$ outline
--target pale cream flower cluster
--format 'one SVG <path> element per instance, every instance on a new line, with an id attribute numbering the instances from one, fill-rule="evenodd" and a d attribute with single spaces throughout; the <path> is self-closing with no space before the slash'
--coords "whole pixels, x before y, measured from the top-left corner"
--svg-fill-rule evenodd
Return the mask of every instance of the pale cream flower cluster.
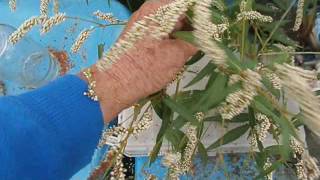
<path id="1" fill-rule="evenodd" d="M 96 11 L 92 14 L 98 18 L 98 19 L 106 21 L 112 24 L 115 24 L 119 22 L 119 19 L 115 18 L 112 13 L 105 13 L 98 10 Z"/>
<path id="2" fill-rule="evenodd" d="M 196 120 L 199 120 L 197 121 L 202 122 L 204 119 L 205 118 L 205 114 L 202 112 L 197 112 L 195 115 Z"/>
<path id="3" fill-rule="evenodd" d="M 268 159 L 267 157 L 267 160 L 263 168 L 265 169 L 263 170 L 266 170 L 272 166 L 272 164 L 269 157 Z M 271 172 L 265 176 L 266 180 L 272 180 L 273 178 L 273 172 Z"/>
<path id="4" fill-rule="evenodd" d="M 212 6 L 216 7 L 218 10 L 223 11 L 225 10 L 225 8 L 224 4 L 220 1 L 214 0 L 216 1 L 212 1 Z"/>
<path id="5" fill-rule="evenodd" d="M 141 121 L 136 124 L 132 127 L 132 135 L 138 135 L 142 132 L 146 130 L 151 127 L 153 121 L 152 114 L 151 112 L 147 112 L 145 113 L 144 113 Z"/>
<path id="6" fill-rule="evenodd" d="M 261 22 L 269 23 L 273 21 L 273 18 L 271 16 L 267 16 L 263 15 L 260 13 L 256 11 L 246 11 L 239 13 L 237 16 L 237 21 L 248 20 L 253 20 Z"/>
<path id="7" fill-rule="evenodd" d="M 200 0 L 202 1 L 197 1 L 195 6 L 194 7 L 194 26 L 195 30 L 194 31 L 194 35 L 200 48 L 210 57 L 211 57 L 214 63 L 220 66 L 225 68 L 228 67 L 227 62 L 227 56 L 223 49 L 219 47 L 217 43 L 212 39 L 213 31 L 215 26 L 211 21 L 211 10 L 210 10 L 213 0 Z"/>
<path id="8" fill-rule="evenodd" d="M 158 39 L 171 33 L 174 28 L 176 23 L 183 14 L 185 13 L 195 0 L 175 0 L 167 5 L 159 8 L 156 12 L 157 13 L 146 16 L 141 20 L 134 23 L 132 27 L 124 34 L 123 38 L 118 41 L 104 56 L 97 64 L 98 70 L 106 70 L 110 68 L 120 57 L 123 54 L 133 47 L 136 42 L 144 38 L 146 34 L 150 35 L 154 38 Z"/>
<path id="9" fill-rule="evenodd" d="M 257 148 L 258 148 L 258 141 L 263 142 L 266 138 L 268 134 L 268 131 L 272 125 L 272 123 L 270 119 L 265 115 L 260 113 L 257 113 L 255 116 L 257 123 L 254 127 L 252 132 L 250 135 L 249 139 L 250 149 L 253 150 Z"/>
<path id="10" fill-rule="evenodd" d="M 241 80 L 241 76 L 237 74 L 233 74 L 229 76 L 228 86 L 234 85 L 235 84 Z"/>
<path id="11" fill-rule="evenodd" d="M 293 156 L 298 162 L 295 164 L 296 172 L 298 179 L 301 180 L 309 179 L 311 180 L 318 179 L 320 175 L 320 171 L 317 164 L 318 162 L 316 159 L 310 156 L 303 146 L 296 138 L 292 137 L 290 139 L 290 148 L 291 148 L 293 152 Z"/>
<path id="12" fill-rule="evenodd" d="M 305 151 L 304 147 L 302 146 L 300 142 L 295 139 L 297 138 L 291 137 L 290 139 L 290 143 L 289 143 L 291 150 L 292 148 L 294 158 L 297 158 L 297 156 L 301 156 Z"/>
<path id="13" fill-rule="evenodd" d="M 171 180 L 178 180 L 180 176 L 189 171 L 192 165 L 192 160 L 194 152 L 195 153 L 198 142 L 197 133 L 197 128 L 194 126 L 189 126 L 185 136 L 187 136 L 189 140 L 187 144 L 183 156 L 179 153 L 169 153 L 165 154 L 163 161 L 163 164 L 169 168 L 169 176 Z"/>
<path id="14" fill-rule="evenodd" d="M 256 86 L 261 87 L 262 87 L 261 78 L 261 76 L 256 72 L 249 69 L 247 69 L 242 73 L 241 80 L 243 84 L 242 85 L 242 89 L 228 95 L 225 102 L 220 106 L 219 111 L 223 119 L 230 120 L 241 113 L 248 107 L 255 96 L 257 95 Z"/>
<path id="15" fill-rule="evenodd" d="M 84 43 L 89 37 L 92 32 L 92 29 L 84 29 L 78 36 L 76 40 L 72 46 L 71 48 L 71 52 L 73 53 L 77 53 L 80 49 L 81 47 Z"/>
<path id="16" fill-rule="evenodd" d="M 303 153 L 302 156 L 295 165 L 296 169 L 297 177 L 299 180 L 315 180 L 319 178 L 320 176 L 320 171 L 317 164 L 318 162 L 315 158 L 311 157 L 308 153 Z"/>
<path id="17" fill-rule="evenodd" d="M 142 117 L 141 121 L 138 122 L 134 124 L 131 128 L 127 128 L 120 125 L 109 129 L 106 129 L 103 133 L 100 139 L 100 141 L 98 147 L 102 147 L 107 144 L 111 143 L 112 144 L 114 142 L 110 142 L 108 141 L 113 141 L 115 138 L 118 143 L 119 143 L 123 141 L 126 136 L 130 133 L 133 135 L 137 136 L 138 135 L 149 128 L 152 124 L 153 121 L 152 114 L 151 112 L 145 112 Z"/>
<path id="18" fill-rule="evenodd" d="M 261 22 L 272 22 L 273 20 L 273 18 L 269 16 L 262 15 L 262 14 L 256 11 L 254 11 L 247 9 L 247 2 L 246 0 L 242 0 L 240 4 L 240 12 L 237 16 L 237 21 L 248 20 L 253 20 Z"/>
<path id="19" fill-rule="evenodd" d="M 258 122 L 258 124 L 254 127 L 256 131 L 258 136 L 257 139 L 261 142 L 262 142 L 266 139 L 268 132 L 268 131 L 270 128 L 272 124 L 270 120 L 266 115 L 259 113 L 258 112 L 255 116 L 255 117 Z"/>
<path id="20" fill-rule="evenodd" d="M 105 157 L 112 157 L 116 159 L 114 159 L 115 163 L 114 162 L 113 167 L 110 173 L 110 180 L 125 180 L 126 176 L 125 174 L 127 171 L 127 170 L 124 166 L 123 162 L 123 158 L 124 156 L 122 152 L 120 152 L 120 148 L 116 147 L 111 147 L 111 149 L 109 151 L 107 156 Z M 110 161 L 110 159 L 105 159 L 108 160 Z M 113 157 L 114 155 L 116 157 Z"/>
<path id="21" fill-rule="evenodd" d="M 308 80 L 314 78 L 314 72 L 307 71 L 300 68 L 291 66 L 287 64 L 281 65 L 276 65 L 277 73 L 281 80 L 281 83 L 288 97 L 293 99 L 298 102 L 301 110 L 301 112 L 304 117 L 304 123 L 316 134 L 320 137 L 320 121 L 319 123 L 320 115 L 320 104 L 317 98 L 313 93 L 312 89 L 308 83 Z"/>
<path id="22" fill-rule="evenodd" d="M 182 1 L 180 0 L 176 0 L 169 4 L 161 7 L 156 11 L 156 13 L 150 15 L 145 18 L 152 21 L 149 27 L 152 32 L 152 33 L 149 34 L 156 39 L 161 39 L 161 38 L 166 36 L 174 30 L 175 26 L 182 14 L 187 11 L 190 6 L 196 1 L 194 0 L 186 0 Z"/>
<path id="23" fill-rule="evenodd" d="M 121 142 L 128 133 L 128 129 L 122 126 L 117 126 L 112 128 L 111 128 L 104 131 L 103 132 L 101 137 L 99 143 L 98 147 L 101 148 L 105 145 L 109 143 L 111 137 L 112 138 L 117 139 L 115 140 L 119 143 Z"/>
<path id="24" fill-rule="evenodd" d="M 306 0 L 298 0 L 298 3 L 296 13 L 296 19 L 294 24 L 293 31 L 298 31 L 300 28 L 302 24 L 303 19 L 304 5 L 304 1 Z"/>
<path id="25" fill-rule="evenodd" d="M 267 72 L 266 75 L 266 76 L 271 83 L 274 88 L 280 90 L 282 87 L 281 83 L 281 79 L 274 73 Z"/>

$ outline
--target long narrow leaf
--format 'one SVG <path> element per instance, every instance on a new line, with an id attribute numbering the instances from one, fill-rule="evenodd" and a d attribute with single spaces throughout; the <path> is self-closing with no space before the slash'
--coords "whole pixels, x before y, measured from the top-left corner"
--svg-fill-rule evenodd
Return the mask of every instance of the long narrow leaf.
<path id="1" fill-rule="evenodd" d="M 222 137 L 220 138 L 215 142 L 208 147 L 207 150 L 211 150 L 216 148 L 225 144 L 227 144 L 236 140 L 239 138 L 248 131 L 249 127 L 250 127 L 249 124 L 246 124 L 239 127 L 233 129 L 228 132 Z"/>

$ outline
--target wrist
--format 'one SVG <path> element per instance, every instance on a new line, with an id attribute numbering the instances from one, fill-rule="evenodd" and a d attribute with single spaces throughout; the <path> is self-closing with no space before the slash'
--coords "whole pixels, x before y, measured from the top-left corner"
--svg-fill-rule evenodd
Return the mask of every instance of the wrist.
<path id="1" fill-rule="evenodd" d="M 93 75 L 94 78 L 96 82 L 95 92 L 99 99 L 101 110 L 103 114 L 104 120 L 107 124 L 109 122 L 115 117 L 124 109 L 131 106 L 134 102 L 134 101 L 131 94 L 130 96 L 130 91 L 126 88 L 127 84 L 123 82 L 123 78 L 120 78 L 118 73 L 116 76 L 111 69 L 105 72 L 101 71 L 100 71 L 94 66 L 91 67 L 91 68 Z M 118 72 L 119 73 L 119 69 Z"/>

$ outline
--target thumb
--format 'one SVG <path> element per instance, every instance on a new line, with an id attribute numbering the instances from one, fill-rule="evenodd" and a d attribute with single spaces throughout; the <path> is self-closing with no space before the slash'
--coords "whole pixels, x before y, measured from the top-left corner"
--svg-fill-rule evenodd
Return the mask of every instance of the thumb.
<path id="1" fill-rule="evenodd" d="M 177 48 L 184 53 L 184 58 L 185 56 L 186 61 L 198 51 L 198 48 L 190 43 L 187 42 L 179 39 L 171 39 L 172 43 L 172 47 L 173 46 L 179 47 Z"/>

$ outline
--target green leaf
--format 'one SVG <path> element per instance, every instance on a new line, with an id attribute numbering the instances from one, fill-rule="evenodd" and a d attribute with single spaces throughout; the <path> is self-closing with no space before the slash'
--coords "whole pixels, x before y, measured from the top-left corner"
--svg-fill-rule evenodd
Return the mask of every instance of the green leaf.
<path id="1" fill-rule="evenodd" d="M 208 87 L 208 88 L 203 95 L 199 100 L 195 106 L 194 105 L 193 112 L 196 110 L 203 111 L 205 111 L 204 112 L 211 108 L 215 107 L 217 105 L 223 101 L 227 95 L 227 92 L 225 91 L 227 82 L 228 80 L 227 76 L 223 75 L 224 74 L 219 73 L 215 79 L 211 86 Z"/>
<path id="2" fill-rule="evenodd" d="M 198 82 L 211 73 L 216 67 L 214 64 L 210 63 L 208 63 L 196 76 L 196 77 L 189 82 L 185 87 L 186 88 L 191 86 Z"/>
<path id="3" fill-rule="evenodd" d="M 270 156 L 277 156 L 282 154 L 280 153 L 286 150 L 286 148 L 282 145 L 273 145 L 268 147 L 267 147 L 264 149 L 267 155 Z"/>
<path id="4" fill-rule="evenodd" d="M 249 120 L 249 114 L 245 113 L 240 113 L 242 114 L 238 115 L 232 119 L 227 121 L 229 124 L 229 122 L 232 123 L 239 123 L 248 122 Z M 222 119 L 221 115 L 217 115 L 217 116 L 208 117 L 203 120 L 206 122 L 222 122 L 223 119 Z"/>
<path id="5" fill-rule="evenodd" d="M 198 144 L 198 150 L 200 155 L 201 161 L 204 165 L 207 165 L 208 161 L 208 156 L 207 151 L 205 147 L 202 142 L 199 141 Z"/>
<path id="6" fill-rule="evenodd" d="M 154 106 L 156 111 L 159 111 L 158 114 L 162 121 L 162 123 L 156 139 L 156 141 L 157 141 L 161 140 L 164 136 L 171 123 L 171 120 L 172 112 L 170 108 L 164 104 L 164 102 L 162 101 L 160 106 Z M 159 110 L 156 110 L 157 109 Z"/>
<path id="7" fill-rule="evenodd" d="M 197 62 L 204 57 L 205 53 L 201 51 L 199 51 L 185 64 L 187 65 L 191 65 Z"/>
<path id="8" fill-rule="evenodd" d="M 175 32 L 172 34 L 173 36 L 174 37 L 185 41 L 192 44 L 196 44 L 195 42 L 195 38 L 192 32 L 193 31 L 179 31 Z"/>
<path id="9" fill-rule="evenodd" d="M 226 144 L 230 143 L 238 139 L 239 138 L 248 131 L 249 127 L 250 127 L 249 124 L 246 124 L 239 127 L 233 129 L 227 132 L 224 136 L 220 138 L 215 142 L 208 147 L 207 150 L 211 150 L 223 145 Z"/>
<path id="10" fill-rule="evenodd" d="M 282 10 L 286 10 L 288 7 L 286 3 L 282 3 L 284 2 L 281 0 L 273 0 L 273 1 L 277 6 L 278 7 L 282 9 Z"/>
<path id="11" fill-rule="evenodd" d="M 104 43 L 100 44 L 98 46 L 98 57 L 100 60 L 103 56 L 104 49 L 105 45 Z"/>
<path id="12" fill-rule="evenodd" d="M 185 119 L 191 122 L 196 125 L 197 124 L 199 123 L 194 117 L 192 113 L 189 111 L 191 110 L 185 109 L 186 108 L 182 106 L 184 105 L 179 104 L 171 99 L 172 98 L 167 97 L 163 99 L 163 101 L 167 106 L 171 108 L 172 111 L 176 112 L 180 115 Z"/>
<path id="13" fill-rule="evenodd" d="M 168 129 L 165 134 L 165 138 L 175 147 L 175 149 L 179 151 L 179 148 L 181 140 L 186 135 L 183 132 L 177 129 Z"/>
<path id="14" fill-rule="evenodd" d="M 177 94 L 176 98 L 176 102 L 180 104 L 183 104 L 186 108 L 190 108 L 195 105 L 193 104 L 198 101 L 197 100 L 201 97 L 203 92 L 205 91 L 203 90 L 192 90 L 188 91 L 182 91 Z"/>

